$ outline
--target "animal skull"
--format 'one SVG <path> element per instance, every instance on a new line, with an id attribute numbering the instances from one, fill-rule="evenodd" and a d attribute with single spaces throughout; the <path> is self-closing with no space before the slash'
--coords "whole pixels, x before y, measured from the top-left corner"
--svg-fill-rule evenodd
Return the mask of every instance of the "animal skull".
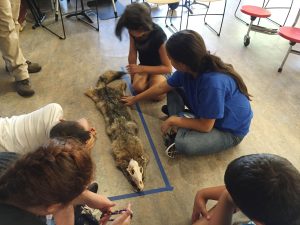
<path id="1" fill-rule="evenodd" d="M 139 166 L 138 162 L 136 160 L 132 159 L 131 159 L 129 163 L 127 168 L 127 172 L 128 172 L 131 178 L 131 179 L 135 184 L 138 190 L 141 191 L 144 189 L 143 176 L 143 168 Z"/>

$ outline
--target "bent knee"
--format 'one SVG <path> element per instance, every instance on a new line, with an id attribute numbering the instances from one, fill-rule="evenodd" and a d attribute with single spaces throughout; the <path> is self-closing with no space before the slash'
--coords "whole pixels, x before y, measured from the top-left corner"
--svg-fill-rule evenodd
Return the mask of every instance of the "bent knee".
<path id="1" fill-rule="evenodd" d="M 151 99 L 154 101 L 160 101 L 164 99 L 166 95 L 164 93 L 163 95 L 155 96 L 154 95 Z"/>
<path id="2" fill-rule="evenodd" d="M 147 86 L 143 84 L 138 83 L 135 83 L 133 84 L 132 85 L 133 90 L 137 93 L 140 93 L 146 90 Z"/>
<path id="3" fill-rule="evenodd" d="M 181 154 L 187 155 L 190 156 L 201 155 L 205 155 L 213 153 L 211 150 L 210 146 L 207 145 L 199 140 L 200 141 L 196 143 L 190 140 L 189 138 L 179 137 L 176 136 L 175 141 L 175 146 L 177 151 Z"/>

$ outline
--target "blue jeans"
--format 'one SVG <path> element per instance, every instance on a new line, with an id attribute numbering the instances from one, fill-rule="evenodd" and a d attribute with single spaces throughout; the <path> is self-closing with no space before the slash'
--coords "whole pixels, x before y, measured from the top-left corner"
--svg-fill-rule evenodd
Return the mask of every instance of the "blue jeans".
<path id="1" fill-rule="evenodd" d="M 190 155 L 202 155 L 216 153 L 237 145 L 244 139 L 229 132 L 225 132 L 214 128 L 208 133 L 204 133 L 197 131 L 191 129 L 179 128 L 176 135 L 175 139 L 175 143 L 176 151 L 183 154 Z M 189 108 L 185 94 L 183 88 L 177 88 L 170 91 L 167 95 L 167 104 L 169 116 L 174 115 L 180 115 L 184 110 L 185 105 Z"/>

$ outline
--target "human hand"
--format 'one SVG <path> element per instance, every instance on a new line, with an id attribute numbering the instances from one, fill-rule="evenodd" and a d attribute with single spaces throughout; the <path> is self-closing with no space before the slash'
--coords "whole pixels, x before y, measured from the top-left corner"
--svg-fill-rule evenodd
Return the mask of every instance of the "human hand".
<path id="1" fill-rule="evenodd" d="M 123 102 L 126 106 L 130 106 L 136 103 L 135 98 L 135 96 L 124 96 L 122 97 L 121 98 L 121 102 Z"/>
<path id="2" fill-rule="evenodd" d="M 200 217 L 201 216 L 207 219 L 208 220 L 210 220 L 211 216 L 210 214 L 209 216 L 206 206 L 206 204 L 208 200 L 205 196 L 204 192 L 201 190 L 199 191 L 198 191 L 196 195 L 194 200 L 194 204 L 192 216 L 192 223 L 196 222 Z"/>
<path id="3" fill-rule="evenodd" d="M 103 205 L 99 208 L 98 209 L 102 212 L 110 212 L 112 207 L 114 207 L 116 204 L 108 199 L 103 199 L 101 203 Z"/>
<path id="4" fill-rule="evenodd" d="M 131 210 L 131 204 L 129 203 L 126 209 L 126 211 L 122 212 L 122 214 L 115 219 L 114 220 L 110 225 L 129 225 L 131 222 L 131 220 L 133 213 Z M 99 225 L 106 225 L 109 220 L 110 215 L 104 217 L 99 221 Z"/>
<path id="5" fill-rule="evenodd" d="M 135 64 L 130 64 L 126 66 L 126 68 L 129 74 L 133 74 L 131 75 L 138 73 L 142 73 L 143 71 L 143 67 L 139 65 Z"/>
<path id="6" fill-rule="evenodd" d="M 94 147 L 96 139 L 97 139 L 96 135 L 97 133 L 95 129 L 96 128 L 90 128 L 89 132 L 90 136 L 90 137 L 85 143 L 86 148 L 89 150 L 90 150 Z"/>
<path id="7" fill-rule="evenodd" d="M 106 197 L 102 195 L 95 193 L 94 193 L 89 190 L 84 190 L 79 196 L 73 200 L 72 204 L 75 205 L 83 205 L 85 204 L 91 208 L 96 209 L 98 209 L 103 212 L 109 212 L 111 208 L 112 207 L 116 205 L 115 203 L 111 201 Z"/>
<path id="8" fill-rule="evenodd" d="M 166 135 L 169 129 L 174 125 L 174 120 L 178 117 L 174 116 L 170 116 L 169 118 L 162 123 L 161 128 L 161 132 L 164 134 L 162 135 Z"/>

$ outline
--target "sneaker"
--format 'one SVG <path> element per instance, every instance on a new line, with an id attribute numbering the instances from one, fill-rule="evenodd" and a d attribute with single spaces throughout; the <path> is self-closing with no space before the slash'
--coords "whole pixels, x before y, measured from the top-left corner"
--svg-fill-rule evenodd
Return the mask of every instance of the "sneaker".
<path id="1" fill-rule="evenodd" d="M 90 184 L 87 188 L 88 190 L 94 193 L 97 193 L 98 190 L 98 186 L 97 182 L 94 182 Z"/>
<path id="2" fill-rule="evenodd" d="M 168 116 L 169 116 L 168 108 L 167 105 L 163 105 L 161 109 L 162 112 Z"/>
<path id="3" fill-rule="evenodd" d="M 234 225 L 254 225 L 256 224 L 252 221 L 246 221 L 244 222 L 236 222 L 232 224 Z"/>
<path id="4" fill-rule="evenodd" d="M 76 206 L 74 209 L 74 219 L 75 225 L 99 225 L 99 223 L 97 219 L 96 219 L 92 213 L 92 211 L 88 208 L 84 206 Z"/>
<path id="5" fill-rule="evenodd" d="M 35 92 L 34 91 L 31 87 L 31 85 L 29 79 L 27 79 L 23 80 L 14 82 L 16 83 L 16 90 L 18 94 L 25 97 L 29 97 L 33 95 L 34 95 Z"/>
<path id="6" fill-rule="evenodd" d="M 91 210 L 85 205 L 78 205 L 74 207 L 75 225 L 99 225 L 98 221 L 94 216 Z M 97 193 L 98 189 L 98 185 L 97 182 L 92 182 L 89 186 L 88 184 L 87 190 L 88 190 L 94 193 Z"/>
<path id="7" fill-rule="evenodd" d="M 36 73 L 40 71 L 41 71 L 42 67 L 37 63 L 33 63 L 27 60 L 26 62 L 28 65 L 28 72 L 31 73 Z"/>
<path id="8" fill-rule="evenodd" d="M 170 158 L 174 159 L 176 154 L 178 154 L 178 151 L 176 151 L 175 144 L 176 143 L 173 143 L 167 147 L 165 151 L 166 155 Z"/>
<path id="9" fill-rule="evenodd" d="M 175 142 L 176 134 L 176 133 L 171 130 L 171 131 L 167 133 L 164 137 L 164 145 L 167 147 L 171 145 L 171 144 Z"/>
<path id="10" fill-rule="evenodd" d="M 167 105 L 163 105 L 161 109 L 162 112 L 168 116 L 169 116 L 168 108 Z M 186 108 L 185 108 L 183 112 L 184 113 L 191 113 L 190 109 Z M 186 118 L 190 118 L 192 117 L 188 117 Z"/>

